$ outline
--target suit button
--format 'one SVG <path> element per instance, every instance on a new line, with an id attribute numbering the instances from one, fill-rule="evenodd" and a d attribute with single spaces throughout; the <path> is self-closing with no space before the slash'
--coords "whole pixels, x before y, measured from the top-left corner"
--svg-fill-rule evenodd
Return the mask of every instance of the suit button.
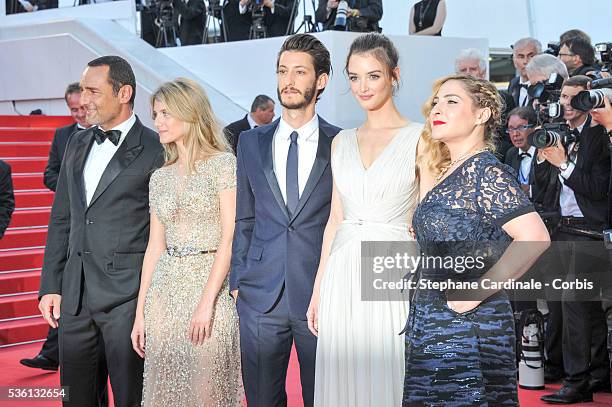
<path id="1" fill-rule="evenodd" d="M 91 254 L 91 251 L 84 251 L 83 254 Z"/>
<path id="2" fill-rule="evenodd" d="M 86 222 L 86 224 L 90 225 L 95 223 L 91 220 L 87 219 Z"/>
<path id="3" fill-rule="evenodd" d="M 292 232 L 295 230 L 293 226 L 289 226 L 288 229 L 291 233 Z"/>

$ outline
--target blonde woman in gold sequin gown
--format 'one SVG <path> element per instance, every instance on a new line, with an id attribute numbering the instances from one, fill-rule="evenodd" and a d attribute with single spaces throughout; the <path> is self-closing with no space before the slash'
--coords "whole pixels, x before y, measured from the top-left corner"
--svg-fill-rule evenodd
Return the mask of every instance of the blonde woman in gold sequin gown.
<path id="1" fill-rule="evenodd" d="M 141 285 L 132 336 L 133 349 L 145 359 L 143 397 L 142 406 L 183 407 L 197 406 L 224 407 L 242 406 L 244 398 L 240 369 L 240 353 L 237 315 L 233 301 L 228 294 L 228 274 L 235 214 L 235 160 L 219 128 L 203 90 L 196 83 L 186 79 L 178 79 L 163 85 L 152 96 L 153 117 L 166 153 L 166 164 L 150 177 L 150 195 L 151 230 L 143 267 Z"/>

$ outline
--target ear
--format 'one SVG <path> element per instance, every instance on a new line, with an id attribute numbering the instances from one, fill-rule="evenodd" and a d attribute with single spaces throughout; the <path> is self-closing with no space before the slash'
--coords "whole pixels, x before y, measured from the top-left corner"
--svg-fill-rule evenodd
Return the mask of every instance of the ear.
<path id="1" fill-rule="evenodd" d="M 327 86 L 329 79 L 329 78 L 328 74 L 324 73 L 322 73 L 317 79 L 316 84 L 317 90 L 319 90 L 323 89 Z"/>
<path id="2" fill-rule="evenodd" d="M 123 85 L 119 90 L 118 95 L 120 102 L 120 103 L 125 104 L 129 103 L 133 93 L 133 89 L 132 86 L 128 85 Z"/>
<path id="3" fill-rule="evenodd" d="M 477 118 L 476 122 L 478 125 L 482 125 L 486 123 L 490 118 L 492 114 L 491 110 L 489 107 L 485 107 L 478 110 Z"/>
<path id="4" fill-rule="evenodd" d="M 400 67 L 398 66 L 392 70 L 392 80 L 399 82 L 400 78 Z"/>

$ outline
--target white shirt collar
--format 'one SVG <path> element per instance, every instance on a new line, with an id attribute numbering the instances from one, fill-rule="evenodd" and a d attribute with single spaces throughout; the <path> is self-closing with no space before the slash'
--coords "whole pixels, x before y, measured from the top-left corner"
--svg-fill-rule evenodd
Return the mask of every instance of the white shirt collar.
<path id="1" fill-rule="evenodd" d="M 581 125 L 577 126 L 576 129 L 580 132 L 582 132 L 583 128 L 585 125 L 588 119 L 588 115 L 587 115 L 584 121 Z"/>
<path id="2" fill-rule="evenodd" d="M 290 140 L 290 136 L 293 131 L 297 131 L 298 135 L 298 138 L 302 138 L 307 141 L 317 133 L 319 126 L 318 116 L 315 114 L 311 120 L 306 123 L 301 127 L 297 129 L 293 129 L 281 116 L 278 128 L 278 133 L 285 135 L 286 140 Z"/>
<path id="3" fill-rule="evenodd" d="M 125 121 L 121 123 L 109 130 L 117 130 L 121 131 L 121 135 L 120 142 L 126 137 L 128 133 L 136 122 L 136 117 L 134 113 L 132 112 L 131 116 Z M 100 126 L 96 126 L 99 127 L 100 129 Z"/>
<path id="4" fill-rule="evenodd" d="M 530 146 L 528 150 L 526 151 L 520 148 L 518 149 L 518 153 L 519 155 L 525 152 L 529 153 L 531 155 L 532 159 L 535 153 L 536 148 L 534 146 Z"/>
<path id="5" fill-rule="evenodd" d="M 258 126 L 259 126 L 252 117 L 250 112 L 247 115 L 247 119 L 249 124 L 251 128 L 252 129 Z"/>

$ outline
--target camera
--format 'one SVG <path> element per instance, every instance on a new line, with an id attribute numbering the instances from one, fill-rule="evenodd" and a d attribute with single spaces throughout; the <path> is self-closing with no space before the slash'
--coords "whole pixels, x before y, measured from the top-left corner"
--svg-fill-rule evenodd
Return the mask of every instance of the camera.
<path id="1" fill-rule="evenodd" d="M 334 23 L 334 30 L 345 31 L 347 27 L 348 2 L 344 0 L 341 0 L 338 5 L 336 13 L 336 17 Z"/>
<path id="2" fill-rule="evenodd" d="M 555 72 L 552 72 L 547 80 L 538 82 L 529 86 L 528 91 L 529 96 L 537 100 L 537 101 L 542 108 L 537 111 L 538 115 L 538 124 L 546 122 L 551 122 L 562 117 L 563 115 L 562 108 L 559 102 L 562 85 L 564 80 L 563 77 Z"/>
<path id="3" fill-rule="evenodd" d="M 554 146 L 560 141 L 563 146 L 566 147 L 577 140 L 578 138 L 570 129 L 569 125 L 562 123 L 546 123 L 539 129 L 528 136 L 528 143 L 533 146 L 539 149 Z"/>
<path id="4" fill-rule="evenodd" d="M 595 51 L 598 59 L 603 66 L 605 71 L 612 71 L 612 43 L 599 43 L 594 45 Z"/>
<path id="5" fill-rule="evenodd" d="M 612 101 L 612 78 L 608 78 L 604 79 L 599 79 L 591 82 L 591 90 L 582 91 L 572 98 L 571 106 L 577 110 L 586 111 L 604 106 L 604 97 L 607 96 Z"/>
<path id="6" fill-rule="evenodd" d="M 558 56 L 560 49 L 560 43 L 558 42 L 550 42 L 547 44 L 547 48 L 544 52 L 544 53 L 552 55 L 556 57 L 558 57 Z"/>

